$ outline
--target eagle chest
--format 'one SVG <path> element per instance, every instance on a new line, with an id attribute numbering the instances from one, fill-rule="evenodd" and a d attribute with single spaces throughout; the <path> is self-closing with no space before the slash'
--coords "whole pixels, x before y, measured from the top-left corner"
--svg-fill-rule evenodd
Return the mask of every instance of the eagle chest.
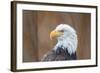
<path id="1" fill-rule="evenodd" d="M 52 50 L 44 57 L 42 61 L 60 61 L 69 60 L 76 59 L 76 56 L 70 55 L 67 50 L 61 49 L 63 48 L 58 48 L 57 51 Z"/>

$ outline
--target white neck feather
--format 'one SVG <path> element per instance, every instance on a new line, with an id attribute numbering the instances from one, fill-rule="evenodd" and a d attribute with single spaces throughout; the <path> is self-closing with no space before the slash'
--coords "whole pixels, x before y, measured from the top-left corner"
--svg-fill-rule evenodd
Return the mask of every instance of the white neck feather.
<path id="1" fill-rule="evenodd" d="M 72 33 L 74 34 L 67 35 L 60 37 L 58 37 L 58 41 L 55 47 L 54 46 L 54 50 L 57 50 L 58 47 L 62 47 L 63 49 L 67 49 L 67 50 L 70 55 L 76 52 L 78 40 L 77 41 L 77 37 L 76 33 Z"/>

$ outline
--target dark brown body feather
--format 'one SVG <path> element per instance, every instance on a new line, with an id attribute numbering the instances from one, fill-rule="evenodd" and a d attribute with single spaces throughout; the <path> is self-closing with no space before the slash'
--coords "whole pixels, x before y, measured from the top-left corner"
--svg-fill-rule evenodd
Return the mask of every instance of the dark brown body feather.
<path id="1" fill-rule="evenodd" d="M 62 48 L 58 48 L 55 52 L 55 50 L 52 50 L 45 55 L 41 61 L 58 61 L 71 60 L 76 60 L 76 53 L 70 55 L 67 50 L 63 50 Z"/>

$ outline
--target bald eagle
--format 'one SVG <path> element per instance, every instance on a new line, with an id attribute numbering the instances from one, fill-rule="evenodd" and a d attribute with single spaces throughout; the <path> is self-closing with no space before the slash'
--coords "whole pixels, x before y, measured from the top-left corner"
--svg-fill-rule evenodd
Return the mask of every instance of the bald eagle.
<path id="1" fill-rule="evenodd" d="M 57 26 L 50 34 L 50 38 L 51 40 L 55 38 L 57 38 L 57 42 L 53 49 L 49 51 L 49 52 L 44 55 L 41 61 L 59 61 L 63 60 L 61 61 L 66 60 L 76 60 L 77 58 L 76 51 L 78 42 L 77 37 L 76 31 L 70 26 L 67 24 L 61 24 Z"/>

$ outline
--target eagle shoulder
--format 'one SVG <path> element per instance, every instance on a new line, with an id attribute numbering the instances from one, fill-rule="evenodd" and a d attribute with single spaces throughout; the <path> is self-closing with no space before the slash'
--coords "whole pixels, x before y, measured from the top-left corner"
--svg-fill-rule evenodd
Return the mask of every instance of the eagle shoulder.
<path id="1" fill-rule="evenodd" d="M 49 51 L 47 54 L 45 54 L 41 61 L 54 61 L 56 57 L 56 54 L 54 50 Z"/>

